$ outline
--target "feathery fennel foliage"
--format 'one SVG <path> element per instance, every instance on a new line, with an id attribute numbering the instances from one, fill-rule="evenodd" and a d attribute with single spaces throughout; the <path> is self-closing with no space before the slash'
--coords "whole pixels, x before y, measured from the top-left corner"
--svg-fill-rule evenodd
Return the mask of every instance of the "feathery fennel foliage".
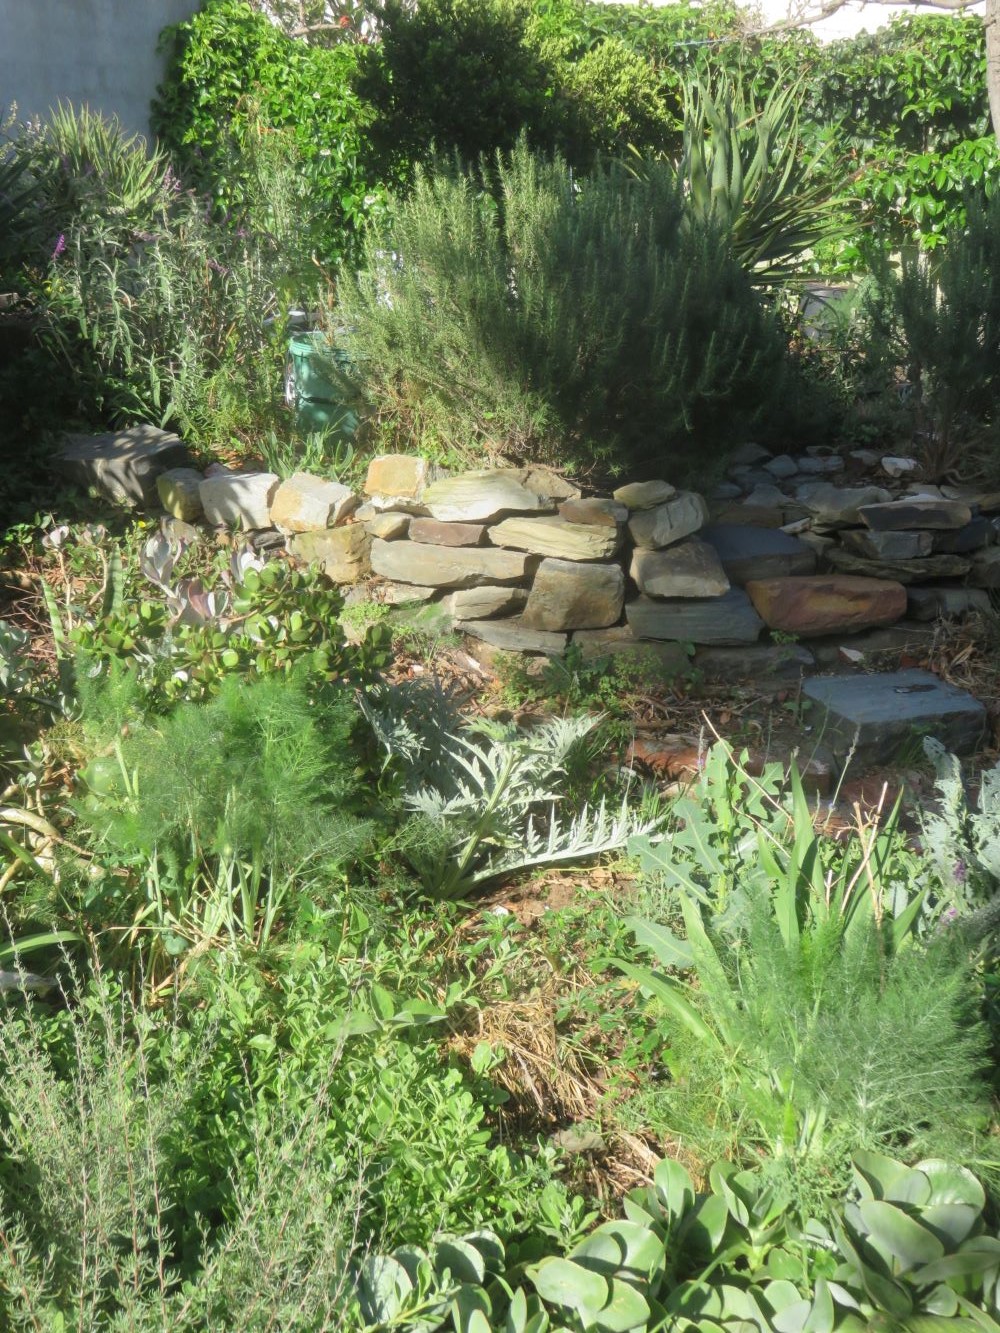
<path id="1" fill-rule="evenodd" d="M 401 846 L 431 896 L 460 900 L 488 881 L 532 867 L 579 861 L 624 846 L 630 836 L 650 831 L 655 823 L 632 810 L 627 792 L 613 807 L 604 800 L 565 814 L 563 786 L 573 755 L 598 724 L 595 718 L 550 719 L 531 731 L 519 731 L 515 726 L 480 720 L 453 729 L 442 701 L 437 708 L 408 707 L 398 690 L 363 708 L 388 759 L 400 761 L 404 769 L 403 807 L 410 817 L 403 829 Z"/>
<path id="2" fill-rule="evenodd" d="M 216 697 L 200 703 L 183 701 L 166 717 L 132 727 L 126 736 L 114 735 L 81 774 L 88 793 L 78 805 L 79 818 L 90 828 L 101 861 L 114 881 L 116 863 L 135 868 L 138 895 L 130 928 L 166 940 L 170 952 L 218 938 L 266 944 L 291 887 L 326 874 L 358 852 L 366 839 L 366 826 L 350 812 L 354 786 L 348 740 L 355 709 L 347 696 L 313 697 L 298 680 L 266 677 L 250 682 L 227 676 Z M 114 717 L 119 702 L 115 695 L 105 703 L 105 718 Z"/>
<path id="3" fill-rule="evenodd" d="M 919 935 L 925 894 L 913 890 L 904 904 L 892 882 L 912 859 L 893 829 L 861 829 L 845 847 L 817 835 L 801 785 L 793 771 L 787 809 L 769 781 L 750 778 L 725 747 L 717 747 L 696 797 L 682 804 L 675 866 L 669 829 L 658 856 L 638 838 L 631 848 L 666 875 L 685 933 L 678 938 L 664 923 L 630 918 L 638 943 L 651 951 L 663 971 L 618 962 L 619 968 L 674 1019 L 668 1063 L 673 1081 L 633 1100 L 631 1115 L 686 1139 L 708 1158 L 746 1151 L 765 1159 L 809 1208 L 824 1209 L 845 1183 L 852 1153 L 860 1148 L 909 1156 L 946 1156 L 981 1165 L 980 1137 L 989 1119 L 985 1034 L 977 1015 L 969 957 L 957 935 Z M 706 835 L 699 799 L 721 814 L 744 791 L 747 806 L 721 838 Z"/>

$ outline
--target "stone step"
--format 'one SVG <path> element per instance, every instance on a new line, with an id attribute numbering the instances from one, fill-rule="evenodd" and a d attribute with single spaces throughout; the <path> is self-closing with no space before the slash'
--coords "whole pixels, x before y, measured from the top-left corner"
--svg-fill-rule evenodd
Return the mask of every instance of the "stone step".
<path id="1" fill-rule="evenodd" d="M 918 757 L 923 736 L 933 736 L 958 756 L 973 753 L 982 742 L 986 731 L 987 716 L 985 707 L 968 692 L 947 683 L 930 672 L 915 668 L 884 674 L 814 677 L 803 683 L 802 694 L 813 706 L 806 718 L 812 736 L 831 749 L 841 764 L 851 757 L 858 765 L 890 762 L 904 757 L 909 752 Z"/>

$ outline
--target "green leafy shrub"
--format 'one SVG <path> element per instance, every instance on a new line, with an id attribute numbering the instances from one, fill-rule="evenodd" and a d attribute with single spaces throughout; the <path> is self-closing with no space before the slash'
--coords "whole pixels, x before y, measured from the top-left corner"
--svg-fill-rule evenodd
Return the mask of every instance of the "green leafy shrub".
<path id="1" fill-rule="evenodd" d="M 371 401 L 416 431 L 461 451 L 547 459 L 586 468 L 598 461 L 617 470 L 677 475 L 696 461 L 700 470 L 776 399 L 785 359 L 781 335 L 713 226 L 683 225 L 684 206 L 671 169 L 655 163 L 641 181 L 614 165 L 598 169 L 578 188 L 561 160 L 541 160 L 522 142 L 508 160 L 497 160 L 497 196 L 483 190 L 475 175 L 442 166 L 419 174 L 410 197 L 396 201 L 389 220 L 373 229 L 366 244 L 366 269 L 352 282 L 343 282 L 335 316 L 352 328 L 349 351 L 364 371 Z"/>
<path id="2" fill-rule="evenodd" d="M 358 95 L 375 111 L 369 132 L 386 170 L 408 176 L 411 163 L 425 160 L 434 149 L 446 156 L 456 153 L 465 164 L 474 165 L 481 155 L 512 148 L 522 131 L 540 145 L 552 146 L 558 108 L 551 96 L 555 72 L 528 38 L 529 5 L 522 0 L 431 0 L 414 7 L 397 0 L 387 0 L 374 8 L 379 22 L 379 42 L 363 50 L 357 83 Z"/>
<path id="3" fill-rule="evenodd" d="M 842 147 L 858 164 L 845 193 L 858 202 L 857 229 L 840 258 L 848 267 L 866 268 L 878 255 L 915 242 L 929 250 L 945 242 L 952 231 L 963 226 L 965 193 L 983 188 L 995 174 L 999 150 L 990 126 L 985 77 L 985 40 L 983 24 L 976 16 L 923 14 L 897 17 L 881 29 L 827 45 L 815 54 L 809 73 L 810 128 L 832 127 Z"/>
<path id="4" fill-rule="evenodd" d="M 282 240 L 303 255 L 313 249 L 323 265 L 330 265 L 352 250 L 369 207 L 374 185 L 369 179 L 368 112 L 350 88 L 361 46 L 339 44 L 330 49 L 293 40 L 244 0 L 211 0 L 195 16 L 165 30 L 161 40 L 168 70 L 153 105 L 151 125 L 185 183 L 211 198 L 220 215 L 244 220 L 250 230 L 267 230 L 272 224 L 277 186 L 296 204 Z"/>

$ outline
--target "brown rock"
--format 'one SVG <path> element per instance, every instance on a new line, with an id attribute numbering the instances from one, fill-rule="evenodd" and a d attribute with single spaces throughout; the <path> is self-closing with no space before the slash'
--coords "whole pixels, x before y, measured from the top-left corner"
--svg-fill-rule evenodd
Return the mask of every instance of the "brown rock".
<path id="1" fill-rule="evenodd" d="M 542 561 L 536 572 L 523 615 L 523 624 L 533 628 L 554 631 L 603 628 L 611 625 L 620 618 L 624 599 L 625 580 L 623 570 L 616 564 L 581 563 L 551 558 Z"/>
<path id="2" fill-rule="evenodd" d="M 485 525 L 454 522 L 442 522 L 433 518 L 417 517 L 411 520 L 408 532 L 411 541 L 435 545 L 459 547 L 482 545 L 486 530 Z"/>
<path id="3" fill-rule="evenodd" d="M 899 582 L 842 575 L 813 575 L 750 581 L 745 588 L 755 609 L 769 628 L 805 636 L 809 636 L 848 632 L 891 623 L 904 615 L 906 610 L 906 591 Z"/>
<path id="4" fill-rule="evenodd" d="M 288 541 L 289 551 L 297 558 L 307 563 L 319 563 L 327 576 L 335 583 L 346 584 L 357 582 L 371 574 L 370 553 L 372 539 L 361 524 L 351 524 L 338 528 L 295 533 Z"/>
<path id="5" fill-rule="evenodd" d="M 604 560 L 615 553 L 620 543 L 620 535 L 617 528 L 599 527 L 568 522 L 563 518 L 554 515 L 538 517 L 511 517 L 497 524 L 489 530 L 489 540 L 496 546 L 509 547 L 566 560 Z"/>
<path id="6" fill-rule="evenodd" d="M 296 473 L 280 484 L 274 494 L 269 511 L 271 524 L 286 533 L 319 530 L 340 525 L 357 508 L 360 501 L 349 488 L 339 483 L 321 479 L 307 473 Z"/>
<path id="7" fill-rule="evenodd" d="M 629 512 L 627 506 L 605 498 L 569 499 L 558 506 L 558 515 L 568 522 L 593 526 L 616 527 L 628 520 Z"/>

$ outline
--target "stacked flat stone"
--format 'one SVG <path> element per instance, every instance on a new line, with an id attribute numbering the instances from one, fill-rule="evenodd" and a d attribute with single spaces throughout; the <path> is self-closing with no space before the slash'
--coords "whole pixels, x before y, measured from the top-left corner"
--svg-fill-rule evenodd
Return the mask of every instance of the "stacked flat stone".
<path id="1" fill-rule="evenodd" d="M 797 674 L 846 636 L 884 634 L 907 616 L 922 621 L 988 604 L 987 589 L 1000 585 L 1000 552 L 989 512 L 1000 511 L 1000 494 L 923 487 L 912 481 L 911 459 L 885 459 L 877 484 L 839 477 L 846 460 L 823 451 L 797 459 L 746 447 L 709 503 L 662 480 L 625 484 L 608 497 L 583 498 L 572 484 L 545 467 L 502 468 L 444 475 L 424 458 L 386 454 L 371 461 L 361 496 L 339 484 L 299 472 L 284 482 L 272 473 L 235 473 L 216 466 L 205 476 L 188 466 L 169 467 L 155 479 L 161 503 L 177 522 L 199 521 L 283 537 L 290 555 L 319 566 L 338 585 L 371 585 L 372 594 L 389 604 L 434 603 L 461 630 L 497 648 L 559 654 L 571 640 L 586 656 L 615 655 L 643 645 L 671 670 L 684 665 L 693 644 L 697 662 L 714 675 L 733 670 Z M 788 640 L 816 640 L 815 648 L 766 642 L 765 628 Z M 164 462 L 180 461 L 158 440 Z"/>

